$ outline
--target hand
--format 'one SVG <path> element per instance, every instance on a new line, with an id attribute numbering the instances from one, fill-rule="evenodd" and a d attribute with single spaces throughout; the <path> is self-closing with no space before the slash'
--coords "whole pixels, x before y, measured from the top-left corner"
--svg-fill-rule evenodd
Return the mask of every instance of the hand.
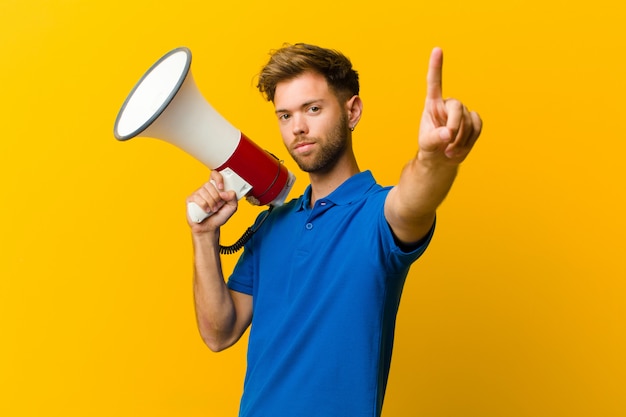
<path id="1" fill-rule="evenodd" d="M 442 99 L 442 79 L 443 53 L 440 48 L 434 48 L 431 54 L 427 78 L 427 92 L 425 105 L 420 125 L 419 140 L 419 158 L 424 161 L 441 162 L 459 164 L 466 158 L 481 133 L 482 127 L 482 122 L 477 112 L 471 112 L 459 101 L 455 99 Z"/>
<path id="2" fill-rule="evenodd" d="M 225 191 L 223 177 L 217 170 L 211 172 L 210 180 L 201 187 L 187 199 L 187 203 L 193 202 L 208 213 L 213 213 L 201 223 L 197 223 L 188 217 L 187 220 L 193 232 L 199 232 L 214 231 L 226 223 L 231 216 L 236 212 L 238 205 L 238 200 L 235 191 Z"/>

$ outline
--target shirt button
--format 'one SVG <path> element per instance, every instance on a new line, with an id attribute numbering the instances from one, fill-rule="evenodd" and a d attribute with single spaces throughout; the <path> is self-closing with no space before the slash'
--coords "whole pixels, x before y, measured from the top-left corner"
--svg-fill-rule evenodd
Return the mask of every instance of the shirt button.
<path id="1" fill-rule="evenodd" d="M 313 228 L 313 224 L 311 223 L 307 223 L 305 227 L 306 227 L 307 230 L 311 230 Z"/>

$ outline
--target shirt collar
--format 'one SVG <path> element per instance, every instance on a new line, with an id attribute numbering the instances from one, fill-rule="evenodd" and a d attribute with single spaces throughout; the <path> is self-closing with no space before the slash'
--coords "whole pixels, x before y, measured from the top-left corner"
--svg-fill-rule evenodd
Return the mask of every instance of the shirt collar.
<path id="1" fill-rule="evenodd" d="M 357 200 L 365 195 L 376 183 L 371 171 L 367 170 L 351 176 L 329 195 L 323 198 L 323 200 L 329 201 L 335 205 L 347 205 Z M 299 211 L 310 207 L 311 195 L 311 185 L 308 185 L 300 199 Z"/>

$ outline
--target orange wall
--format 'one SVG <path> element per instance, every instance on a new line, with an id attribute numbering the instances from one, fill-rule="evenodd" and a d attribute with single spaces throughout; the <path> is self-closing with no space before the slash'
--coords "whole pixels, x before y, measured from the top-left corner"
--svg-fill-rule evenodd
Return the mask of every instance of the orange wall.
<path id="1" fill-rule="evenodd" d="M 156 1 L 5 1 L 0 4 L 1 67 L 0 212 L 0 416 L 235 416 L 245 367 L 245 343 L 219 355 L 208 352 L 196 332 L 192 304 L 190 239 L 184 216 L 184 198 L 208 177 L 208 169 L 168 144 L 147 138 L 118 143 L 111 134 L 114 118 L 127 93 L 147 67 L 168 50 L 184 44 L 194 52 L 193 73 L 200 88 L 218 111 L 262 146 L 280 156 L 299 177 L 292 196 L 297 196 L 307 183 L 283 149 L 271 108 L 254 89 L 254 77 L 270 51 L 285 42 L 310 42 L 343 50 L 360 70 L 365 113 L 356 133 L 356 150 L 362 168 L 371 168 L 381 183 L 392 184 L 403 164 L 414 152 L 429 52 L 436 44 L 445 50 L 444 94 L 461 98 L 484 117 L 485 131 L 439 215 L 439 226 L 433 245 L 410 273 L 400 312 L 395 353 L 385 409 L 386 416 L 473 417 L 626 416 L 626 337 L 624 239 L 626 233 L 624 102 L 624 6 L 603 0 L 581 7 L 567 2 L 524 1 L 374 2 L 370 5 L 323 0 L 299 3 Z M 224 232 L 224 241 L 235 241 L 259 210 L 245 203 Z M 235 257 L 228 257 L 224 268 L 231 270 Z"/>

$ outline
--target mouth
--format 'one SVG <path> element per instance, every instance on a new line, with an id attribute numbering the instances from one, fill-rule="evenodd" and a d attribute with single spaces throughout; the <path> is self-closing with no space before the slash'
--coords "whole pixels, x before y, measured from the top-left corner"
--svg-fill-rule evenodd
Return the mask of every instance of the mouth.
<path id="1" fill-rule="evenodd" d="M 314 142 L 300 142 L 295 144 L 293 148 L 294 152 L 301 153 L 305 153 L 311 150 L 315 144 Z"/>

